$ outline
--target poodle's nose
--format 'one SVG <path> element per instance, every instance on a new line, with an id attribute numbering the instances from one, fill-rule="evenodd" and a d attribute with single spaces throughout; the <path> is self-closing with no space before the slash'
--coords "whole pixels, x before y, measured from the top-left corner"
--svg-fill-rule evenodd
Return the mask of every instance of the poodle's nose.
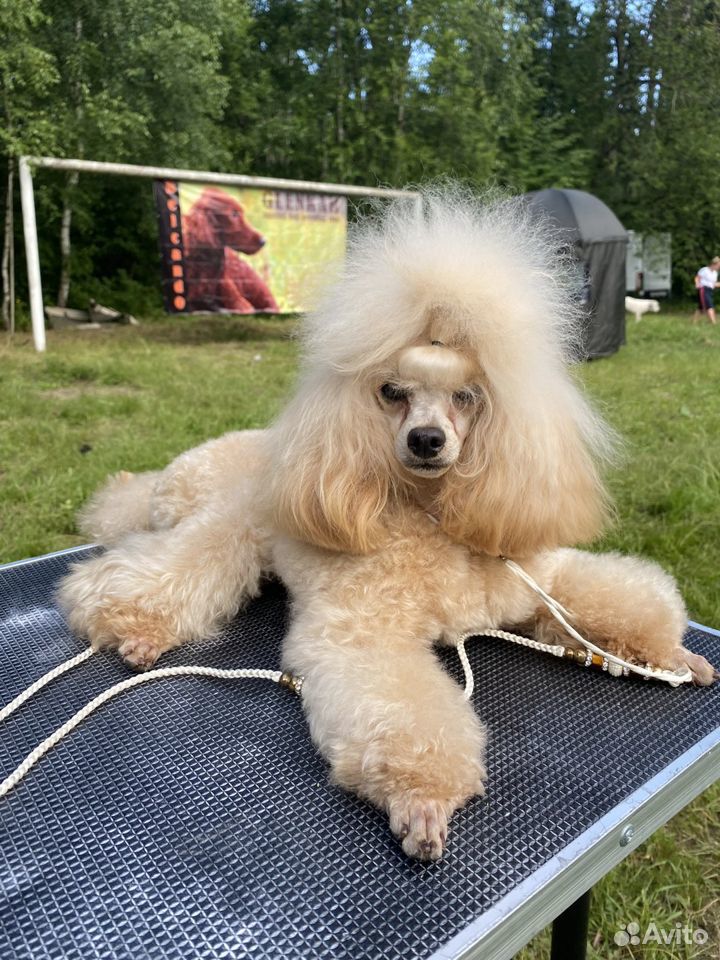
<path id="1" fill-rule="evenodd" d="M 419 458 L 426 460 L 433 458 L 441 451 L 445 444 L 446 440 L 445 434 L 441 429 L 434 427 L 411 428 L 407 438 L 407 444 L 412 453 Z"/>

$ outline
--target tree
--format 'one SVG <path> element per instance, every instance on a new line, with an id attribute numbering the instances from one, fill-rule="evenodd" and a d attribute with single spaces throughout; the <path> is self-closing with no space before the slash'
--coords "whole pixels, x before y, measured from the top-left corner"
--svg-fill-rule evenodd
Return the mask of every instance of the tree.
<path id="1" fill-rule="evenodd" d="M 640 145 L 632 160 L 631 190 L 628 197 L 627 214 L 639 230 L 672 232 L 673 239 L 673 258 L 680 285 L 689 293 L 695 271 L 720 249 L 720 186 L 717 175 L 717 159 L 720 154 L 720 133 L 713 94 L 717 65 L 720 61 L 720 8 L 716 2 L 700 5 L 688 0 L 656 0 L 647 23 L 651 41 L 647 80 L 643 93 L 643 129 Z"/>
<path id="2" fill-rule="evenodd" d="M 43 0 L 52 20 L 45 29 L 44 42 L 61 66 L 54 116 L 64 154 L 71 157 L 215 167 L 226 165 L 228 155 L 219 125 L 228 91 L 228 83 L 220 71 L 220 39 L 224 24 L 245 6 L 237 0 L 210 0 L 186 2 L 167 0 L 120 0 L 110 5 L 98 0 Z M 63 307 L 67 302 L 70 284 L 70 231 L 77 200 L 78 173 L 68 173 L 62 192 L 62 212 L 60 224 L 60 275 L 57 302 Z"/>
<path id="3" fill-rule="evenodd" d="M 384 4 L 367 0 L 55 0 L 0 0 L 3 13 L 0 59 L 5 126 L 0 143 L 5 155 L 59 149 L 66 155 L 355 183 L 402 185 L 448 174 L 478 185 L 499 184 L 517 192 L 556 185 L 589 189 L 608 203 L 630 228 L 672 231 L 676 260 L 686 273 L 720 244 L 714 164 L 720 146 L 710 92 L 719 59 L 718 0 L 596 0 L 410 0 Z M 100 270 L 125 270 L 131 284 L 150 284 L 155 227 L 146 183 L 84 178 L 82 193 L 72 175 L 61 184 L 47 173 L 36 189 L 40 218 L 61 234 L 60 250 L 41 235 L 43 263 L 59 277 L 59 302 L 68 300 L 72 228 L 74 289 L 88 294 L 87 279 Z"/>
<path id="4" fill-rule="evenodd" d="M 44 8 L 47 13 L 43 35 L 44 44 L 60 67 L 60 78 L 53 107 L 53 117 L 64 156 L 82 159 L 87 153 L 95 159 L 117 158 L 128 138 L 141 135 L 145 124 L 144 118 L 125 102 L 118 88 L 123 71 L 118 69 L 119 60 L 111 58 L 111 49 L 117 42 L 108 29 L 107 13 L 115 6 L 84 0 L 44 0 Z M 58 306 L 66 306 L 70 287 L 71 227 L 79 175 L 74 171 L 67 174 L 62 192 L 62 210 L 60 230 L 60 276 L 57 298 Z"/>
<path id="5" fill-rule="evenodd" d="M 14 241 L 13 217 L 15 160 L 19 155 L 44 151 L 54 144 L 54 128 L 43 105 L 58 79 L 52 56 L 35 44 L 36 31 L 45 19 L 38 0 L 0 0 L 0 78 L 2 122 L 0 126 L 0 153 L 6 160 L 5 208 L 1 272 L 3 291 L 1 314 L 4 327 L 12 330 L 14 319 Z"/>

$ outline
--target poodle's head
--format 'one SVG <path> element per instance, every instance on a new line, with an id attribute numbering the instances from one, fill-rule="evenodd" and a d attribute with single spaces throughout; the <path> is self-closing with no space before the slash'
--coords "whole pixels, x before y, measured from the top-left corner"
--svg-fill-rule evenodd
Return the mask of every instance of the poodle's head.
<path id="1" fill-rule="evenodd" d="M 517 201 L 486 204 L 446 191 L 423 196 L 423 204 L 396 204 L 355 231 L 345 268 L 317 311 L 306 321 L 304 367 L 299 389 L 274 429 L 274 470 L 270 490 L 277 526 L 298 538 L 331 549 L 365 553 L 382 545 L 390 517 L 420 509 L 432 514 L 452 539 L 477 551 L 515 556 L 592 539 L 599 531 L 606 514 L 606 501 L 596 464 L 610 451 L 609 431 L 590 408 L 570 372 L 567 358 L 577 350 L 578 313 L 572 283 L 578 274 L 557 255 L 558 240 Z"/>

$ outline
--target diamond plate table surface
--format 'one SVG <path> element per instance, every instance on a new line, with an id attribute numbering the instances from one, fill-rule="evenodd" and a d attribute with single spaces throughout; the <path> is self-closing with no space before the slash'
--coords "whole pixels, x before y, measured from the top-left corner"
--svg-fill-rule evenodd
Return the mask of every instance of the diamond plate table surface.
<path id="1" fill-rule="evenodd" d="M 473 922 L 504 903 L 514 889 L 555 864 L 564 850 L 632 794 L 720 726 L 720 687 L 700 689 L 616 679 L 494 639 L 480 638 L 467 644 L 476 679 L 474 703 L 489 729 L 487 798 L 472 801 L 453 819 L 448 852 L 438 864 L 424 865 L 406 859 L 379 811 L 328 784 L 326 767 L 309 740 L 300 700 L 286 690 L 262 680 L 225 681 L 186 677 L 146 684 L 105 705 L 58 746 L 0 804 L 0 957 L 27 958 L 347 958 L 372 960 L 456 955 L 451 945 Z M 52 667 L 83 649 L 52 604 L 53 584 L 81 554 L 75 551 L 0 568 L 0 706 Z M 116 657 L 100 654 L 46 687 L 0 727 L 0 779 L 9 773 L 33 747 L 94 696 L 130 673 Z M 162 664 L 198 663 L 212 666 L 277 668 L 288 612 L 282 586 L 269 581 L 260 596 L 216 639 L 171 652 Z M 692 628 L 686 641 L 691 648 L 720 663 L 720 637 Z M 460 666 L 451 650 L 441 658 L 460 683 Z"/>

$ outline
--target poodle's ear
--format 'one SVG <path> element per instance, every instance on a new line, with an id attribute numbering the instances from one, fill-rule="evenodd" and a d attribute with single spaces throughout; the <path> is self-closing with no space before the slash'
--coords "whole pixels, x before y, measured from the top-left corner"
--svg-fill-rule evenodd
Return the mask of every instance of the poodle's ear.
<path id="1" fill-rule="evenodd" d="M 493 555 L 526 556 L 543 549 L 589 542 L 601 532 L 609 514 L 609 503 L 595 461 L 609 452 L 612 441 L 610 432 L 590 410 L 572 384 L 560 381 L 545 396 L 525 397 L 521 408 L 513 408 L 511 398 L 494 399 L 466 439 L 461 459 L 448 476 L 438 503 L 443 527 L 452 538 L 465 543 L 473 549 Z"/>
<path id="2" fill-rule="evenodd" d="M 382 513 L 387 503 L 392 483 L 392 460 L 388 432 L 383 426 L 382 415 L 367 387 L 337 376 L 315 384 L 307 382 L 274 429 L 273 474 L 270 492 L 273 519 L 278 528 L 298 539 L 328 549 L 353 553 L 366 553 L 378 546 L 383 537 Z"/>

